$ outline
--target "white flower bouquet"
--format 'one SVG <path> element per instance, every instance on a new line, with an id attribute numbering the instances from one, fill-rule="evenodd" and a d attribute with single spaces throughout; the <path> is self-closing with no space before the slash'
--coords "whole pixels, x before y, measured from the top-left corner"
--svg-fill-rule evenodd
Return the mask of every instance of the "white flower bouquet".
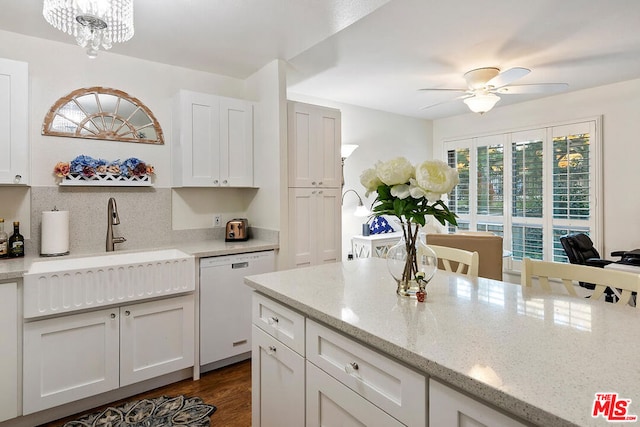
<path id="1" fill-rule="evenodd" d="M 397 217 L 402 227 L 404 240 L 404 249 L 401 254 L 390 251 L 387 257 L 395 257 L 402 261 L 401 271 L 396 274 L 392 273 L 398 282 L 398 294 L 406 296 L 411 282 L 417 282 L 421 292 L 434 273 L 436 266 L 432 265 L 433 270 L 426 276 L 425 271 L 420 269 L 417 258 L 417 248 L 419 227 L 411 224 L 425 225 L 427 216 L 432 216 L 444 226 L 446 222 L 457 226 L 456 216 L 442 200 L 442 196 L 450 192 L 459 182 L 457 170 L 438 160 L 425 161 L 414 167 L 404 156 L 384 162 L 378 162 L 375 167 L 364 171 L 360 177 L 361 184 L 365 187 L 367 196 L 374 191 L 378 193 L 372 208 L 374 215 L 388 215 Z"/>

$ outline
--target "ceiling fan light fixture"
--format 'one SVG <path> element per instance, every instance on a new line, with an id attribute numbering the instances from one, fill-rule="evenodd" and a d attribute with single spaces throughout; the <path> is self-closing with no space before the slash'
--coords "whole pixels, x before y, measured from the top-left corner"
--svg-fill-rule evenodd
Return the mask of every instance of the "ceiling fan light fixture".
<path id="1" fill-rule="evenodd" d="M 43 7 L 43 16 L 48 23 L 60 30 L 75 37 L 78 44 L 82 47 L 87 47 L 87 55 L 93 58 L 97 56 L 97 52 L 100 47 L 106 50 L 110 49 L 114 42 L 125 42 L 132 38 L 134 34 L 133 9 L 133 0 L 44 0 Z"/>
<path id="2" fill-rule="evenodd" d="M 464 103 L 469 107 L 472 112 L 478 113 L 482 114 L 491 110 L 500 99 L 500 97 L 494 94 L 490 93 L 485 93 L 481 94 L 477 94 L 471 97 L 464 99 Z"/>

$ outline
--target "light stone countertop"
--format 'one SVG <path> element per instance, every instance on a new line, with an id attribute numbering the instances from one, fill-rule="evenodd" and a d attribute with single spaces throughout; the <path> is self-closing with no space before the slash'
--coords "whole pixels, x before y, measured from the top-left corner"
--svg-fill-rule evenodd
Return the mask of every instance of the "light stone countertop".
<path id="1" fill-rule="evenodd" d="M 127 252 L 131 253 L 173 248 L 181 250 L 198 258 L 227 255 L 278 249 L 279 245 L 272 241 L 256 239 L 249 239 L 248 241 L 242 242 L 226 242 L 223 240 L 207 240 L 194 242 L 190 243 L 169 245 L 165 247 L 158 247 L 126 251 L 116 251 L 112 253 L 120 253 Z M 107 254 L 107 252 L 102 252 L 56 257 L 26 256 L 22 258 L 10 259 L 0 259 L 0 281 L 5 281 L 22 278 L 23 274 L 27 272 L 33 262 L 42 261 L 52 261 L 59 259 L 77 258 Z"/>
<path id="2" fill-rule="evenodd" d="M 536 290 L 523 289 L 518 285 L 480 278 L 472 279 L 439 270 L 427 288 L 427 300 L 424 304 L 395 294 L 395 283 L 388 273 L 385 260 L 373 258 L 357 260 L 252 276 L 245 280 L 248 285 L 310 317 L 324 323 L 401 361 L 430 376 L 441 380 L 532 424 L 543 426 L 586 426 L 609 425 L 602 416 L 595 418 L 591 416 L 595 394 L 599 392 L 617 392 L 620 399 L 631 399 L 630 414 L 640 415 L 640 367 L 638 360 L 640 329 L 640 311 L 628 306 L 618 306 L 600 301 L 546 294 Z"/>

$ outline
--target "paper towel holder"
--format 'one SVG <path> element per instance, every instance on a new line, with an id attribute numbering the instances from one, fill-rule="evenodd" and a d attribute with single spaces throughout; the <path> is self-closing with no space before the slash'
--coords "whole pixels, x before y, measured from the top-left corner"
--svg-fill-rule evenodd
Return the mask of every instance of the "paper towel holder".
<path id="1" fill-rule="evenodd" d="M 69 248 L 68 225 L 68 215 L 66 219 L 67 224 L 66 229 L 66 238 L 64 243 L 63 241 L 63 246 L 66 247 L 66 251 L 64 250 L 61 251 L 43 252 L 43 247 L 44 245 L 42 240 L 44 236 L 44 226 L 41 226 L 41 239 L 40 252 L 40 256 L 45 257 L 54 257 L 68 255 L 70 254 Z M 46 212 L 59 212 L 56 205 L 52 210 Z M 59 249 L 65 249 L 64 247 Z"/>

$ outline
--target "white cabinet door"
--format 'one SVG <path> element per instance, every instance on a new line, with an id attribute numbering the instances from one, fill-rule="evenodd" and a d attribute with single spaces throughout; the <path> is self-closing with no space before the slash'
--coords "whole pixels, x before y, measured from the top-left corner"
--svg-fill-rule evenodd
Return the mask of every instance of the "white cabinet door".
<path id="1" fill-rule="evenodd" d="M 317 221 L 316 227 L 318 231 L 317 240 L 317 248 L 316 263 L 320 264 L 325 263 L 337 262 L 341 260 L 341 251 L 342 247 L 341 242 L 341 197 L 339 188 L 325 188 L 318 190 L 316 201 Z"/>
<path id="2" fill-rule="evenodd" d="M 29 184 L 29 156 L 28 133 L 28 102 L 29 98 L 28 85 L 28 63 L 4 59 L 0 59 L 0 184 Z"/>
<path id="3" fill-rule="evenodd" d="M 194 365 L 195 329 L 194 304 L 194 294 L 185 296 L 149 302 L 120 308 L 121 327 L 120 334 L 120 386 L 124 386 L 189 367 Z"/>
<path id="4" fill-rule="evenodd" d="M 17 283 L 8 283 L 0 284 L 0 325 L 2 325 L 2 343 L 0 346 L 0 422 L 8 419 L 15 418 L 18 414 L 18 300 Z"/>
<path id="5" fill-rule="evenodd" d="M 340 157 L 341 135 L 341 120 L 340 111 L 333 109 L 295 102 L 289 102 L 288 107 L 288 133 L 289 187 L 317 187 L 338 188 L 341 184 L 341 161 Z"/>
<path id="6" fill-rule="evenodd" d="M 403 424 L 333 378 L 308 361 L 306 367 L 306 427 L 335 426 L 354 427 L 361 426 L 382 427 L 403 426 Z"/>
<path id="7" fill-rule="evenodd" d="M 304 426 L 305 418 L 305 365 L 304 358 L 257 327 L 253 325 L 252 346 L 252 427 Z"/>
<path id="8" fill-rule="evenodd" d="M 219 180 L 220 175 L 219 160 L 220 145 L 219 126 L 220 113 L 218 100 L 210 95 L 186 91 L 181 91 L 178 98 L 177 115 L 178 125 L 174 128 L 179 131 L 174 134 L 173 155 L 175 184 L 182 186 L 215 186 L 214 181 Z"/>
<path id="9" fill-rule="evenodd" d="M 174 185 L 188 187 L 253 187 L 253 104 L 247 101 L 187 91 L 180 91 L 175 108 L 176 122 L 172 152 Z"/>
<path id="10" fill-rule="evenodd" d="M 119 341 L 118 337 L 119 321 L 119 310 L 115 308 L 25 323 L 23 327 L 24 333 L 23 362 L 23 414 L 28 414 L 118 388 Z"/>
<path id="11" fill-rule="evenodd" d="M 220 186 L 245 187 L 253 186 L 253 105 L 247 101 L 229 98 L 220 98 Z"/>
<path id="12" fill-rule="evenodd" d="M 456 391 L 434 380 L 429 380 L 429 425 L 441 427 L 481 427 L 485 426 L 498 427 L 524 427 L 524 425 L 510 417 L 499 412 L 474 399 Z"/>
<path id="13" fill-rule="evenodd" d="M 289 222 L 292 226 L 290 230 L 290 245 L 292 257 L 292 263 L 294 267 L 300 267 L 324 263 L 335 262 L 341 259 L 341 229 L 340 190 L 329 188 L 289 188 Z"/>

